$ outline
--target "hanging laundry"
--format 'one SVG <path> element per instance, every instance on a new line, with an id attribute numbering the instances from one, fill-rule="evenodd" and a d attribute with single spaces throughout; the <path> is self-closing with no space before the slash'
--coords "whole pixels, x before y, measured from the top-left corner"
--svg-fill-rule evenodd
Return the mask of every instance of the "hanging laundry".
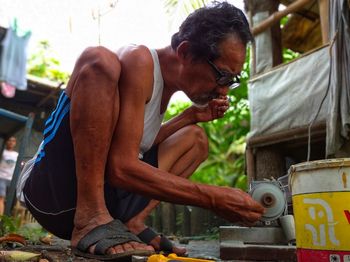
<path id="1" fill-rule="evenodd" d="M 27 54 L 27 46 L 31 35 L 31 31 L 24 32 L 20 32 L 15 19 L 14 23 L 8 28 L 5 36 L 1 43 L 2 49 L 2 53 L 0 59 L 0 81 L 6 83 L 4 92 L 11 96 L 14 95 L 11 86 L 16 88 L 20 90 L 26 90 L 27 86 L 26 72 Z M 1 89 L 2 93 L 4 87 L 2 84 Z"/>
<path id="2" fill-rule="evenodd" d="M 1 93 L 4 97 L 9 98 L 13 98 L 15 95 L 16 87 L 13 86 L 5 82 L 2 82 L 1 85 Z"/>

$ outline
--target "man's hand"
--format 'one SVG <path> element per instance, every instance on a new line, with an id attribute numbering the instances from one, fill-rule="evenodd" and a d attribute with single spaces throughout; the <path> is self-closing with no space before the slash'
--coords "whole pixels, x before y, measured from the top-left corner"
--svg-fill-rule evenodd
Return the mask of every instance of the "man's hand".
<path id="1" fill-rule="evenodd" d="M 222 118 L 229 107 L 229 104 L 228 97 L 224 96 L 219 96 L 221 97 L 212 100 L 205 106 L 201 107 L 193 105 L 190 110 L 193 110 L 194 114 L 194 119 L 198 122 L 206 122 L 211 121 L 215 119 Z"/>
<path id="2" fill-rule="evenodd" d="M 259 220 L 265 211 L 265 209 L 248 194 L 239 189 L 235 188 L 225 187 L 215 187 L 211 189 L 215 190 L 214 191 L 212 196 L 213 198 L 213 211 L 218 215 L 229 221 L 234 222 L 238 222 L 248 226 L 252 226 L 256 222 Z"/>

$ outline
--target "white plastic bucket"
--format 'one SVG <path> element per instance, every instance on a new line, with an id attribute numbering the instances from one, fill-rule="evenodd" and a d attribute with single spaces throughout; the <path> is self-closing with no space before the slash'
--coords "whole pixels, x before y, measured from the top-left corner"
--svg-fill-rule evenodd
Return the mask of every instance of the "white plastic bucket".
<path id="1" fill-rule="evenodd" d="M 291 189 L 296 230 L 296 239 L 298 262 L 318 262 L 329 261 L 350 262 L 350 158 L 343 159 L 334 159 L 306 162 L 294 165 L 289 169 L 289 176 Z"/>

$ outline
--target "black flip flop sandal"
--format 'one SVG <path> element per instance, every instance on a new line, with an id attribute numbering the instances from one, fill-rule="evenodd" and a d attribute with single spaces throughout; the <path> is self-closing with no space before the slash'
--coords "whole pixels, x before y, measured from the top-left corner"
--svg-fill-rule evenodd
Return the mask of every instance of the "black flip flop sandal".
<path id="1" fill-rule="evenodd" d="M 93 229 L 85 236 L 81 239 L 76 247 L 72 247 L 73 253 L 77 256 L 96 259 L 104 261 L 131 261 L 133 255 L 142 256 L 149 256 L 155 253 L 153 251 L 143 250 L 135 250 L 127 251 L 122 253 L 114 254 L 105 254 L 108 248 L 118 245 L 133 241 L 143 243 L 140 239 L 129 231 L 125 225 L 119 220 L 114 220 L 109 223 L 104 225 L 101 225 Z M 96 244 L 94 254 L 89 254 L 89 247 Z"/>
<path id="2" fill-rule="evenodd" d="M 148 227 L 147 228 L 137 235 L 137 237 L 145 243 L 145 244 L 150 245 L 150 243 L 155 237 L 160 236 L 160 241 L 159 246 L 160 246 L 159 250 L 155 250 L 158 252 L 165 253 L 163 254 L 167 255 L 171 253 L 175 253 L 173 250 L 174 246 L 172 242 L 167 238 L 164 235 L 156 233 L 155 231 Z M 180 256 L 186 256 L 186 254 L 184 254 Z"/>

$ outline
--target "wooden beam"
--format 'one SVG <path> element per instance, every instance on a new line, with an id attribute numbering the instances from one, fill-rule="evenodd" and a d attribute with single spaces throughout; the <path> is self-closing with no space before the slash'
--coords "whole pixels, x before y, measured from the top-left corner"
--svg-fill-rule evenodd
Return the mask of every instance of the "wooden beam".
<path id="1" fill-rule="evenodd" d="M 310 3 L 313 0 L 299 0 L 295 2 L 286 7 L 285 9 L 274 13 L 262 22 L 256 26 L 255 26 L 251 29 L 253 36 L 257 35 L 261 33 L 274 24 L 280 21 L 280 19 L 287 15 L 291 13 L 296 12 L 303 8 L 306 4 Z"/>
<path id="2" fill-rule="evenodd" d="M 248 139 L 247 143 L 247 147 L 261 147 L 268 146 L 285 142 L 289 142 L 303 140 L 307 141 L 308 135 L 308 126 L 302 126 L 304 127 L 295 128 L 277 132 L 272 134 L 268 134 L 255 136 Z M 312 141 L 315 137 L 325 136 L 326 132 L 326 122 L 320 122 L 314 124 L 311 128 L 311 137 Z"/>
<path id="3" fill-rule="evenodd" d="M 322 38 L 323 44 L 325 44 L 329 42 L 329 0 L 318 0 L 319 5 L 319 9 L 321 26 Z"/>
<path id="4" fill-rule="evenodd" d="M 24 91 L 32 94 L 43 96 L 45 97 L 47 96 L 47 92 L 42 91 L 31 88 L 29 88 L 26 90 Z"/>
<path id="5" fill-rule="evenodd" d="M 42 78 L 35 76 L 31 75 L 27 75 L 28 84 L 31 84 L 37 86 L 49 88 L 55 88 L 59 85 L 63 86 L 61 87 L 64 88 L 66 87 L 61 83 L 53 81 L 43 78 Z"/>

